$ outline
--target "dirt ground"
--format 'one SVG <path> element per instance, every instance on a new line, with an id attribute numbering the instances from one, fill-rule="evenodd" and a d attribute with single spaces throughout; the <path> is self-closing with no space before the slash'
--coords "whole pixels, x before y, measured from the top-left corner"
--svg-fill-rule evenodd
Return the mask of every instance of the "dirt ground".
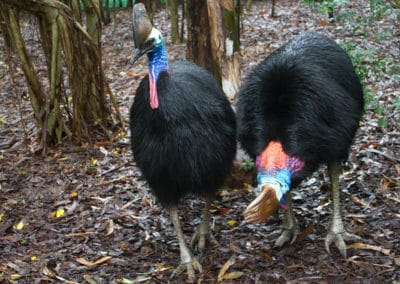
<path id="1" fill-rule="evenodd" d="M 31 110 L 22 70 L 16 69 L 14 89 L 11 83 L 1 37 L 0 42 L 0 210 L 0 283 L 186 283 L 186 273 L 170 277 L 179 260 L 179 248 L 176 236 L 167 214 L 155 201 L 132 158 L 129 146 L 129 133 L 127 129 L 116 134 L 113 140 L 75 146 L 66 142 L 43 157 L 33 153 L 38 144 L 38 135 Z M 372 70 L 364 80 L 386 112 L 378 113 L 371 108 L 367 109 L 340 180 L 342 191 L 342 209 L 347 230 L 363 238 L 359 244 L 348 243 L 348 258 L 344 260 L 333 245 L 329 255 L 325 250 L 323 240 L 327 232 L 332 204 L 326 170 L 324 166 L 293 192 L 295 213 L 301 227 L 301 234 L 294 244 L 278 250 L 273 245 L 280 232 L 282 213 L 261 224 L 250 224 L 243 221 L 242 213 L 253 197 L 253 172 L 247 172 L 239 167 L 243 157 L 239 157 L 234 171 L 212 206 L 211 229 L 219 245 L 210 244 L 200 260 L 204 270 L 197 274 L 198 283 L 214 283 L 220 281 L 227 283 L 400 283 L 400 108 L 393 107 L 400 96 L 400 82 L 385 74 L 379 77 Z M 387 57 L 399 58 L 400 30 L 395 18 L 388 16 L 382 17 L 369 24 L 365 30 L 350 29 L 345 22 L 337 21 L 329 23 L 325 15 L 312 10 L 300 1 L 276 1 L 276 18 L 269 17 L 270 1 L 254 2 L 252 9 L 243 15 L 241 40 L 242 48 L 242 77 L 246 76 L 256 63 L 299 32 L 307 30 L 319 31 L 341 42 L 354 41 L 360 49 L 375 49 L 374 58 Z M 104 66 L 112 90 L 117 97 L 121 112 L 126 119 L 138 82 L 127 75 L 129 71 L 142 72 L 148 67 L 145 58 L 133 67 L 128 63 L 133 51 L 130 26 L 130 10 L 119 10 L 117 16 L 118 24 L 105 27 L 103 37 Z M 195 226 L 199 223 L 203 201 L 189 197 L 180 203 L 183 230 L 189 240 Z M 154 24 L 165 34 L 170 59 L 184 58 L 185 44 L 170 45 L 168 18 L 164 10 L 155 16 Z M 359 15 L 366 14 L 368 1 L 354 1 L 353 8 Z M 393 30 L 394 36 L 385 36 L 378 42 L 371 39 L 384 28 Z M 27 32 L 25 35 L 33 45 L 39 35 Z M 25 20 L 24 29 L 28 31 L 32 20 Z M 386 126 L 379 124 L 382 119 L 388 122 Z M 365 67 L 373 69 L 369 62 L 365 62 Z M 39 70 L 42 63 L 34 61 Z"/>

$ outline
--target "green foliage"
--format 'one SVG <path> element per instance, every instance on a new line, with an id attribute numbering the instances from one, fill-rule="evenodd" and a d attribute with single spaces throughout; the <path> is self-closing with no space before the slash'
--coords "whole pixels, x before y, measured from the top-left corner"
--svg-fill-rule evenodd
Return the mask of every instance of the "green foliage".
<path id="1" fill-rule="evenodd" d="M 303 3 L 308 6 L 312 9 L 316 9 L 318 7 L 319 12 L 324 14 L 333 13 L 335 12 L 349 3 L 349 0 L 319 0 L 321 1 L 315 0 L 303 0 Z"/>
<path id="2" fill-rule="evenodd" d="M 394 107 L 396 110 L 400 110 L 400 97 L 397 97 L 395 100 L 394 105 Z"/>
<path id="3" fill-rule="evenodd" d="M 387 41 L 396 36 L 395 31 L 392 26 L 385 26 L 379 27 L 378 32 L 370 27 L 379 25 L 379 20 L 385 17 L 396 18 L 400 20 L 400 0 L 394 0 L 398 2 L 382 0 L 371 0 L 361 14 L 350 5 L 352 1 L 346 0 L 303 0 L 303 3 L 307 5 L 312 9 L 324 14 L 333 12 L 336 21 L 341 22 L 340 28 L 347 34 L 360 35 L 371 41 L 372 45 L 365 47 L 354 41 L 345 42 L 341 44 L 342 48 L 346 51 L 352 61 L 363 87 L 365 103 L 365 108 L 372 110 L 381 117 L 378 123 L 380 127 L 388 127 L 388 122 L 383 116 L 392 109 L 398 109 L 400 106 L 400 99 L 396 100 L 393 106 L 380 106 L 378 97 L 371 88 L 367 87 L 367 81 L 371 82 L 372 79 L 377 82 L 384 80 L 400 81 L 400 63 L 393 54 L 384 54 L 370 46 L 379 46 L 380 43 L 387 44 Z M 400 56 L 400 46 L 398 46 L 398 53 Z"/>
<path id="4" fill-rule="evenodd" d="M 244 160 L 244 161 L 240 163 L 239 168 L 241 170 L 246 171 L 250 171 L 254 169 L 255 168 L 255 164 L 252 159 L 248 159 Z"/>
<path id="5" fill-rule="evenodd" d="M 356 73 L 360 79 L 363 88 L 364 94 L 365 106 L 366 108 L 372 105 L 377 105 L 378 101 L 373 97 L 372 90 L 367 87 L 366 83 L 366 79 L 371 66 L 374 64 L 374 60 L 375 50 L 371 49 L 363 49 L 359 48 L 356 42 L 350 41 L 341 43 L 342 48 L 346 51 L 350 58 L 355 68 Z"/>

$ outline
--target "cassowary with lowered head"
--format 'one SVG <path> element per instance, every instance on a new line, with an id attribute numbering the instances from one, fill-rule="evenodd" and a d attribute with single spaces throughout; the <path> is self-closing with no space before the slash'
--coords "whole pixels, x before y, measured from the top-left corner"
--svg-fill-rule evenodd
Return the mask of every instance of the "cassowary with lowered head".
<path id="1" fill-rule="evenodd" d="M 139 3 L 133 7 L 133 27 L 136 50 L 134 57 L 134 62 L 146 53 L 149 64 L 149 73 L 139 84 L 130 112 L 131 145 L 134 158 L 154 194 L 163 207 L 168 211 L 179 241 L 181 264 L 178 271 L 186 268 L 190 281 L 195 280 L 195 270 L 201 270 L 201 265 L 192 254 L 185 241 L 178 215 L 177 202 L 188 194 L 200 195 L 206 199 L 201 221 L 191 241 L 200 252 L 205 248 L 205 242 L 210 235 L 209 226 L 209 208 L 213 197 L 230 171 L 236 151 L 236 120 L 232 109 L 220 86 L 211 74 L 194 64 L 186 61 L 176 61 L 169 64 L 164 41 L 160 31 L 153 27 L 147 16 L 144 5 Z"/>
<path id="2" fill-rule="evenodd" d="M 251 222 L 262 222 L 276 210 L 279 203 L 287 203 L 287 208 L 283 220 L 283 231 L 275 244 L 280 247 L 287 242 L 294 242 L 299 232 L 298 225 L 293 213 L 290 191 L 322 164 L 327 164 L 333 193 L 333 213 L 330 228 L 325 240 L 325 248 L 329 252 L 330 243 L 334 242 L 342 255 L 346 257 L 346 240 L 356 240 L 360 238 L 345 231 L 341 216 L 339 194 L 339 177 L 341 169 L 341 162 L 348 158 L 349 149 L 359 125 L 364 105 L 362 88 L 351 61 L 343 49 L 331 39 L 313 32 L 307 32 L 295 37 L 289 42 L 274 52 L 254 68 L 241 87 L 238 96 L 237 116 L 239 141 L 248 154 L 255 158 L 258 172 L 257 178 L 259 195 L 247 208 L 244 213 L 245 219 Z"/>

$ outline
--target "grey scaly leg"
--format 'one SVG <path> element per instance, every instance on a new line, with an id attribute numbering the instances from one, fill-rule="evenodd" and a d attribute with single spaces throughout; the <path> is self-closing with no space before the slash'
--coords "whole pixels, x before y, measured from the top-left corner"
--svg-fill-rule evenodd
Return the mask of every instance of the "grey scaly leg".
<path id="1" fill-rule="evenodd" d="M 197 260 L 192 254 L 185 241 L 180 222 L 178 215 L 178 209 L 176 205 L 171 205 L 168 209 L 170 216 L 171 221 L 176 231 L 179 243 L 181 264 L 173 273 L 172 278 L 176 274 L 180 273 L 184 270 L 185 266 L 188 274 L 188 277 L 191 282 L 195 281 L 195 270 L 202 271 L 202 268 L 200 264 Z"/>
<path id="2" fill-rule="evenodd" d="M 341 167 L 339 162 L 333 162 L 328 164 L 328 168 L 332 189 L 333 209 L 332 218 L 329 231 L 325 239 L 325 247 L 328 253 L 330 253 L 329 246 L 333 241 L 337 247 L 344 258 L 347 258 L 347 250 L 345 240 L 350 241 L 348 240 L 356 241 L 362 239 L 355 235 L 348 233 L 344 228 L 340 211 L 340 199 L 339 178 Z"/>
<path id="3" fill-rule="evenodd" d="M 288 206 L 283 218 L 283 226 L 282 224 L 283 231 L 279 238 L 275 241 L 275 246 L 280 247 L 282 247 L 285 243 L 289 242 L 291 244 L 295 241 L 299 233 L 299 227 L 292 208 L 292 201 L 291 194 L 289 191 L 286 195 L 286 199 Z"/>

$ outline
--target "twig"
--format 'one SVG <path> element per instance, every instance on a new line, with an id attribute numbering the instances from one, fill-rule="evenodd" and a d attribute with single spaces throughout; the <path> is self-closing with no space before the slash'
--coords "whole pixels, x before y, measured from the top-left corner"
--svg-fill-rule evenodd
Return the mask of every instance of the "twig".
<path id="1" fill-rule="evenodd" d="M 104 176 L 108 174 L 121 168 L 122 167 L 126 166 L 130 164 L 130 162 L 126 162 L 118 166 L 112 168 L 100 174 L 102 175 L 99 176 Z"/>
<path id="2" fill-rule="evenodd" d="M 388 159 L 394 162 L 400 162 L 400 158 L 395 157 L 389 154 L 387 154 L 381 151 L 374 149 L 366 149 L 366 151 L 378 154 L 379 155 L 383 156 Z"/>

